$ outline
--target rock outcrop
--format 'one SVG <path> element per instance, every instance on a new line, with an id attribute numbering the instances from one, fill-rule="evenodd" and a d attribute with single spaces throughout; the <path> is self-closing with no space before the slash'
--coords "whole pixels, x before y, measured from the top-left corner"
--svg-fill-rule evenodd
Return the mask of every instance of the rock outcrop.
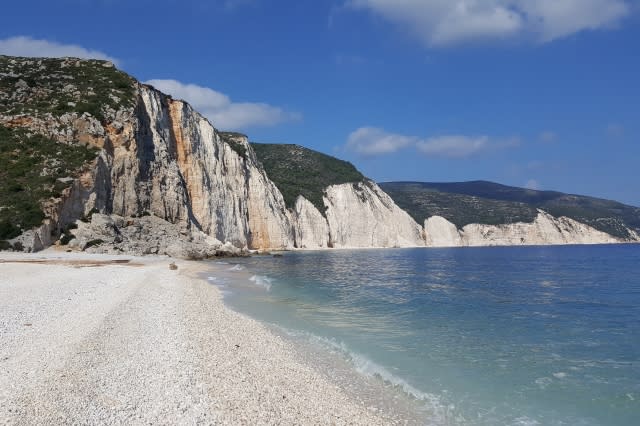
<path id="1" fill-rule="evenodd" d="M 460 234 L 455 225 L 444 218 L 440 216 L 433 216 L 425 220 L 424 226 L 426 245 L 430 247 L 453 247 L 462 246 L 462 239 Z"/>
<path id="2" fill-rule="evenodd" d="M 302 196 L 299 196 L 296 201 L 293 213 L 296 247 L 304 249 L 321 249 L 330 247 L 331 245 L 329 226 L 326 219 L 311 202 Z"/>
<path id="3" fill-rule="evenodd" d="M 431 217 L 425 221 L 425 230 L 427 246 L 438 247 L 485 246 L 540 245 L 583 244 L 598 244 L 619 243 L 623 241 L 567 217 L 556 218 L 539 209 L 537 218 L 531 223 L 518 223 L 498 225 L 474 224 L 465 225 L 461 230 L 456 229 L 454 224 L 439 216 Z"/>
<path id="4" fill-rule="evenodd" d="M 367 181 L 353 184 L 334 185 L 327 188 L 324 201 L 327 208 L 326 213 L 329 230 L 330 246 L 338 248 L 361 247 L 409 247 L 424 246 L 424 240 L 421 227 L 404 211 L 399 208 L 375 183 Z"/>
<path id="5" fill-rule="evenodd" d="M 126 218 L 114 215 L 93 214 L 89 222 L 80 221 L 76 222 L 75 229 L 68 230 L 65 237 L 69 239 L 68 248 L 97 253 L 117 254 L 122 253 L 141 255 L 153 254 L 168 255 L 176 258 L 191 259 L 200 259 L 231 255 L 243 255 L 243 251 L 229 243 L 224 244 L 200 231 L 192 231 L 182 224 L 173 224 L 154 216 L 146 216 L 139 218 Z"/>
<path id="6" fill-rule="evenodd" d="M 312 203 L 299 195 L 292 214 L 297 247 L 309 249 L 334 248 L 413 247 L 425 246 L 421 227 L 405 212 L 398 207 L 376 184 L 370 181 L 350 183 L 329 186 L 325 191 L 324 201 L 326 218 Z"/>

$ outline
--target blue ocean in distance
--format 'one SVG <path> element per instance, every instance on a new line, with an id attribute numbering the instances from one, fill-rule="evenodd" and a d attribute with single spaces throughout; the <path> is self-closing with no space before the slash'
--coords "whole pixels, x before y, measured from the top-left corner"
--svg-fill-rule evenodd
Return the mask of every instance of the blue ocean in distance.
<path id="1" fill-rule="evenodd" d="M 372 376 L 423 405 L 423 424 L 448 425 L 640 425 L 640 245 L 589 246 L 428 249 L 347 250 L 284 253 L 283 257 L 258 256 L 222 265 L 235 279 L 220 281 L 227 305 L 259 320 L 336 350 L 360 373 Z"/>

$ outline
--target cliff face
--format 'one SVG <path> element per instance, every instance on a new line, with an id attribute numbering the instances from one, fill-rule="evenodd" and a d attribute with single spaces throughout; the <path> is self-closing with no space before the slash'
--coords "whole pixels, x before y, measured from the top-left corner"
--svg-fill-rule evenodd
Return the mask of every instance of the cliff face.
<path id="1" fill-rule="evenodd" d="M 325 204 L 327 208 L 326 214 L 329 227 L 331 246 L 339 248 L 358 247 L 408 247 L 425 246 L 421 228 L 407 213 L 402 210 L 375 184 L 370 181 L 360 183 L 336 185 L 326 188 Z"/>
<path id="2" fill-rule="evenodd" d="M 302 196 L 299 196 L 296 201 L 293 214 L 296 245 L 298 248 L 311 249 L 327 248 L 331 246 L 329 227 L 326 219 L 315 207 L 312 203 Z"/>
<path id="3" fill-rule="evenodd" d="M 441 217 L 435 216 L 425 220 L 425 231 L 428 246 L 441 247 L 482 246 L 542 245 L 583 244 L 597 244 L 618 243 L 623 241 L 605 233 L 566 217 L 556 218 L 541 210 L 532 223 L 519 223 L 499 225 L 471 224 L 464 226 L 462 230 L 458 230 L 454 224 Z"/>
<path id="4" fill-rule="evenodd" d="M 113 182 L 128 182 L 114 194 L 114 198 L 123 200 L 112 211 L 122 216 L 131 215 L 130 208 L 147 209 L 153 214 L 171 222 L 186 221 L 207 234 L 240 247 L 263 248 L 293 248 L 293 234 L 282 197 L 260 167 L 246 139 L 240 135 L 232 142 L 247 149 L 244 155 L 234 150 L 230 144 L 223 141 L 220 135 L 207 120 L 182 101 L 173 100 L 147 86 L 140 86 L 141 101 L 134 119 L 140 129 L 135 141 L 142 144 L 138 149 L 125 151 L 122 156 L 114 156 Z M 117 172 L 119 164 L 129 164 L 143 156 L 141 167 L 131 169 L 122 176 Z M 130 182 L 136 182 L 137 187 L 134 195 L 127 191 Z"/>
<path id="5" fill-rule="evenodd" d="M 609 200 L 554 191 L 540 191 L 503 185 L 485 181 L 439 183 L 417 182 L 389 182 L 380 184 L 381 188 L 390 195 L 392 199 L 418 222 L 436 216 L 443 217 L 460 229 L 470 224 L 498 225 L 516 223 L 534 223 L 541 210 L 556 218 L 566 217 L 624 241 L 630 242 L 637 241 L 637 235 L 640 231 L 640 208 Z"/>
<path id="6" fill-rule="evenodd" d="M 426 219 L 424 224 L 426 245 L 432 247 L 455 247 L 462 246 L 462 238 L 455 225 L 444 218 L 439 216 L 433 216 L 427 219 Z"/>
<path id="7" fill-rule="evenodd" d="M 220 133 L 187 103 L 173 99 L 149 86 L 131 81 L 131 100 L 92 113 L 71 111 L 63 114 L 47 113 L 0 114 L 0 124 L 21 127 L 47 136 L 61 144 L 85 144 L 98 149 L 95 161 L 78 175 L 68 178 L 72 182 L 59 198 L 48 201 L 47 219 L 41 227 L 17 237 L 27 250 L 38 250 L 53 243 L 68 225 L 96 211 L 95 220 L 70 232 L 69 237 L 77 237 L 71 247 L 80 247 L 92 239 L 92 233 L 107 246 L 125 251 L 136 245 L 133 240 L 146 237 L 139 229 L 156 230 L 167 238 L 139 249 L 148 253 L 165 252 L 178 234 L 187 242 L 229 243 L 236 247 L 255 249 L 319 248 L 338 247 L 387 247 L 424 245 L 420 227 L 373 183 L 344 184 L 328 187 L 322 201 L 327 209 L 321 213 L 315 205 L 300 196 L 293 209 L 287 209 L 282 194 L 266 174 L 247 138 L 238 134 Z M 51 75 L 87 65 L 84 61 L 68 60 L 50 61 L 48 74 L 41 78 L 51 81 Z M 25 86 L 23 102 L 39 95 L 41 88 Z M 176 225 L 170 229 L 156 221 L 138 219 L 147 215 Z M 80 100 L 86 95 L 71 84 L 64 86 Z M 54 104 L 56 88 L 50 88 L 49 94 Z M 110 64 L 97 62 L 94 66 L 110 68 Z M 104 214 L 115 219 L 105 222 Z M 104 81 L 114 79 L 110 73 Z M 201 234 L 214 238 L 207 241 Z"/>
<path id="8" fill-rule="evenodd" d="M 127 217 L 148 213 L 172 223 L 187 224 L 189 228 L 202 231 L 222 242 L 229 242 L 238 247 L 263 248 L 293 248 L 293 230 L 281 195 L 262 170 L 245 138 L 239 137 L 234 142 L 246 147 L 246 154 L 242 155 L 221 139 L 220 135 L 207 120 L 182 101 L 174 100 L 148 86 L 140 85 L 138 89 L 138 102 L 132 113 L 118 126 L 105 129 L 104 150 L 100 153 L 85 211 L 95 208 L 100 212 Z"/>
<path id="9" fill-rule="evenodd" d="M 326 188 L 323 200 L 326 210 L 324 217 L 314 205 L 300 195 L 297 199 L 293 213 L 296 247 L 309 249 L 328 248 L 410 247 L 424 246 L 424 240 L 420 226 L 394 203 L 374 182 L 350 183 L 330 186 Z"/>

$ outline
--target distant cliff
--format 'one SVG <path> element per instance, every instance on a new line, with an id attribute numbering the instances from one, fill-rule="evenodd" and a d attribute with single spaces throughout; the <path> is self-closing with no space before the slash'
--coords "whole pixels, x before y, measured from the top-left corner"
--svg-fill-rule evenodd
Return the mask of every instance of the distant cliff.
<path id="1" fill-rule="evenodd" d="M 406 210 L 417 220 L 424 223 L 427 246 L 531 245 L 562 244 L 590 244 L 640 241 L 640 209 L 612 201 L 551 191 L 540 191 L 511 187 L 484 181 L 454 183 L 391 182 L 379 184 L 394 200 L 397 204 Z"/>

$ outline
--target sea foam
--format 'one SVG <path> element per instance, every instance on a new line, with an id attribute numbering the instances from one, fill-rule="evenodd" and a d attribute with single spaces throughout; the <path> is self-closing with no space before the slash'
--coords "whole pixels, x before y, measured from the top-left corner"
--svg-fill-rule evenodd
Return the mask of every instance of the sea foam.
<path id="1" fill-rule="evenodd" d="M 253 275 L 248 279 L 252 282 L 258 286 L 259 286 L 269 291 L 271 290 L 273 280 L 269 277 L 261 275 Z"/>
<path id="2" fill-rule="evenodd" d="M 287 334 L 293 337 L 302 337 L 309 341 L 343 357 L 361 375 L 378 379 L 387 385 L 403 393 L 410 398 L 420 401 L 425 404 L 423 408 L 429 413 L 429 424 L 438 425 L 444 425 L 464 423 L 460 415 L 455 413 L 455 406 L 444 402 L 439 396 L 419 390 L 404 379 L 394 374 L 384 367 L 361 354 L 352 350 L 343 342 L 338 342 L 334 339 L 322 337 L 306 331 L 296 331 L 289 329 L 281 329 Z"/>

